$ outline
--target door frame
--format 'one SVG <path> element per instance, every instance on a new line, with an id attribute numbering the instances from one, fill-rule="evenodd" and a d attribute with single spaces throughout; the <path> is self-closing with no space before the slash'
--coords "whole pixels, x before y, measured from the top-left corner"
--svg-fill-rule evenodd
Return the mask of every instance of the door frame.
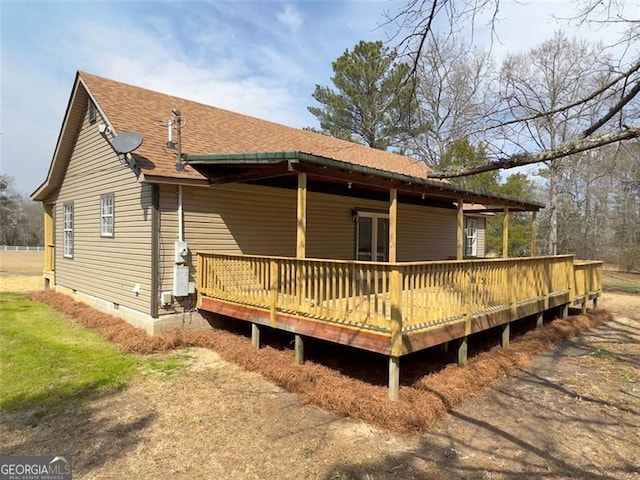
<path id="1" fill-rule="evenodd" d="M 356 226 L 355 245 L 355 259 L 363 261 L 371 261 L 388 262 L 389 254 L 389 238 L 386 239 L 386 247 L 383 260 L 378 259 L 378 223 L 379 219 L 385 219 L 389 226 L 389 214 L 384 212 L 365 210 L 355 210 L 354 214 Z M 361 259 L 360 256 L 360 218 L 372 218 L 371 227 L 371 254 L 369 259 Z M 374 252 L 376 257 L 374 260 Z"/>

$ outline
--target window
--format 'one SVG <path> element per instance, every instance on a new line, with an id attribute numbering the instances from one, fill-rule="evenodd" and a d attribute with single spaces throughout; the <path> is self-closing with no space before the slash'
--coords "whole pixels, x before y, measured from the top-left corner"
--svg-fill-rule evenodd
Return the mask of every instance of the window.
<path id="1" fill-rule="evenodd" d="M 101 228 L 101 237 L 114 237 L 114 194 L 112 193 L 110 194 L 106 194 L 101 196 L 101 222 L 100 220 Z"/>
<path id="2" fill-rule="evenodd" d="M 90 99 L 88 101 L 88 115 L 89 121 L 92 125 L 93 124 L 97 121 L 97 108 L 94 102 Z"/>
<path id="3" fill-rule="evenodd" d="M 73 207 L 74 209 L 73 203 L 65 203 L 63 206 L 63 256 L 67 258 L 73 258 L 73 224 L 74 220 L 73 215 L 74 214 Z"/>
<path id="4" fill-rule="evenodd" d="M 369 212 L 357 212 L 356 247 L 357 247 L 356 260 L 385 262 L 388 261 L 389 233 L 389 219 L 388 214 Z"/>
<path id="5" fill-rule="evenodd" d="M 477 256 L 477 248 L 478 226 L 478 219 L 474 218 L 466 218 L 465 239 L 465 256 L 472 257 Z"/>

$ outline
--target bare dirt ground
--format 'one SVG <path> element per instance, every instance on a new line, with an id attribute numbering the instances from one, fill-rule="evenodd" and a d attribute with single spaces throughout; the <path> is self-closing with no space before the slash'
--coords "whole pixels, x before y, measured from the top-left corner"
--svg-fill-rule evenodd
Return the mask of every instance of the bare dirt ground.
<path id="1" fill-rule="evenodd" d="M 14 454 L 77 453 L 76 478 L 211 478 L 244 479 L 260 478 L 359 479 L 463 478 L 494 479 L 529 478 L 640 479 L 640 296 L 606 293 L 600 304 L 616 313 L 616 319 L 594 331 L 582 335 L 538 357 L 532 365 L 482 395 L 458 405 L 429 431 L 418 435 L 400 436 L 299 403 L 298 397 L 279 388 L 257 375 L 221 360 L 217 354 L 207 349 L 186 349 L 190 359 L 188 368 L 168 374 L 148 371 L 124 391 L 90 396 L 81 407 L 43 414 L 29 411 L 3 417 L 0 426 L 0 452 Z"/>
<path id="2" fill-rule="evenodd" d="M 0 291 L 7 292 L 29 292 L 39 290 L 43 288 L 43 281 L 41 277 L 44 263 L 44 252 L 28 251 L 0 251 Z"/>

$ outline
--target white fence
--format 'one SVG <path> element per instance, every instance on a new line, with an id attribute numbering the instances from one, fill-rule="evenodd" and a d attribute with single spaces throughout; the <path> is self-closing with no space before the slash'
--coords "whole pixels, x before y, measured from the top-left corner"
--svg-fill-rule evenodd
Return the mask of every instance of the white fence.
<path id="1" fill-rule="evenodd" d="M 14 246 L 0 245 L 0 251 L 44 251 L 44 247 L 42 246 Z"/>

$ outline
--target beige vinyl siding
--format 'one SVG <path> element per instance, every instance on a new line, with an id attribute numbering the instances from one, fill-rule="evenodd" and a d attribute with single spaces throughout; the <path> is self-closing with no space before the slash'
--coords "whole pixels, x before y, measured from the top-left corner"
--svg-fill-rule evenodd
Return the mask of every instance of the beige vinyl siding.
<path id="1" fill-rule="evenodd" d="M 183 187 L 184 238 L 192 252 L 203 250 L 221 253 L 287 256 L 295 256 L 296 226 L 296 190 L 240 184 L 231 184 L 212 187 Z M 309 192 L 307 199 L 307 258 L 354 259 L 355 235 L 354 210 L 388 210 L 387 202 L 313 192 Z M 456 256 L 456 211 L 400 203 L 398 219 L 398 260 L 405 261 L 448 259 Z M 178 187 L 173 185 L 160 185 L 160 288 L 164 291 L 171 291 L 174 260 L 174 244 L 178 237 Z M 195 258 L 189 257 L 189 264 L 195 267 Z M 192 268 L 192 280 L 196 274 Z"/>
<path id="2" fill-rule="evenodd" d="M 96 123 L 89 123 L 86 109 L 85 116 L 62 183 L 56 197 L 56 284 L 89 295 L 145 313 L 150 313 L 151 277 L 151 186 L 139 184 L 133 171 L 122 163 L 105 140 L 98 132 L 98 125 L 102 120 L 99 115 Z M 74 202 L 73 258 L 64 258 L 62 250 L 63 220 L 63 210 L 62 205 L 67 202 Z M 100 229 L 101 194 L 114 193 L 114 237 L 102 237 Z M 136 284 L 140 284 L 140 292 L 137 296 L 132 290 Z"/>

